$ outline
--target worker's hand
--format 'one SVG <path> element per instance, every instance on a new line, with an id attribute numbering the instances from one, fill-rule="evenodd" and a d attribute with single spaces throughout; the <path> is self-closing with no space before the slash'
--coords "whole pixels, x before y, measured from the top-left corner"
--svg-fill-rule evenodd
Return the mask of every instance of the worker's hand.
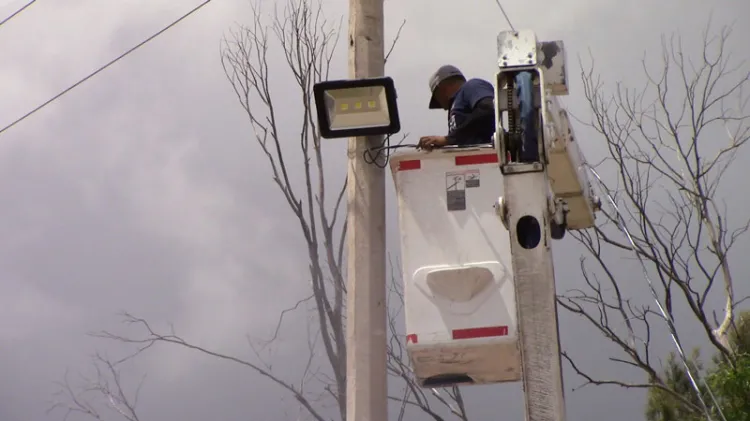
<path id="1" fill-rule="evenodd" d="M 425 136 L 420 138 L 418 146 L 420 149 L 431 150 L 435 148 L 439 148 L 445 146 L 448 142 L 446 136 Z"/>

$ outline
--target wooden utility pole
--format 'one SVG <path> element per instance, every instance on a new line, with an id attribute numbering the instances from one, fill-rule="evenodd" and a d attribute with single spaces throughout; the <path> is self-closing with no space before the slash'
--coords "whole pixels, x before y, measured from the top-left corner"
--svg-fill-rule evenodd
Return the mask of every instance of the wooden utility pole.
<path id="1" fill-rule="evenodd" d="M 349 139 L 348 148 L 348 211 L 347 232 L 348 250 L 347 317 L 346 321 L 347 337 L 346 349 L 347 365 L 347 410 L 346 421 L 387 421 L 387 411 L 386 318 L 385 189 L 385 170 L 364 160 L 366 149 L 382 145 L 382 136 Z M 383 0 L 350 0 L 349 40 L 349 77 L 354 79 L 384 76 L 384 45 Z"/>

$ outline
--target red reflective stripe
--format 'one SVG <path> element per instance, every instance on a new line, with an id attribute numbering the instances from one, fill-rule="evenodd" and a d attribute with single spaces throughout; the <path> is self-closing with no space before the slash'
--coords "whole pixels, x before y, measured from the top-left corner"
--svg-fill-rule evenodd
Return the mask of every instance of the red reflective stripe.
<path id="1" fill-rule="evenodd" d="M 492 326 L 490 327 L 484 327 L 453 330 L 452 335 L 454 340 L 486 337 L 505 336 L 509 334 L 508 326 Z"/>
<path id="2" fill-rule="evenodd" d="M 491 154 L 474 155 L 462 156 L 455 156 L 455 165 L 474 165 L 479 164 L 498 163 L 498 157 L 496 153 Z"/>
<path id="3" fill-rule="evenodd" d="M 418 343 L 418 338 L 416 334 L 409 334 L 407 335 L 406 336 L 406 340 L 407 344 L 410 342 L 416 344 Z"/>
<path id="4" fill-rule="evenodd" d="M 401 171 L 420 169 L 421 167 L 421 160 L 407 160 L 403 161 L 399 161 L 399 165 L 398 170 Z"/>

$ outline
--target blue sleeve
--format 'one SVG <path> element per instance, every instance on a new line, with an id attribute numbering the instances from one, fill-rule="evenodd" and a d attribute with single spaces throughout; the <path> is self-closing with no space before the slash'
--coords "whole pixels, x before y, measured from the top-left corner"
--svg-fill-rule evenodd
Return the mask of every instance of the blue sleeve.
<path id="1" fill-rule="evenodd" d="M 486 81 L 481 79 L 470 79 L 465 84 L 462 90 L 463 101 L 468 105 L 470 109 L 474 109 L 478 102 L 488 97 L 494 99 L 495 94 L 493 85 Z"/>

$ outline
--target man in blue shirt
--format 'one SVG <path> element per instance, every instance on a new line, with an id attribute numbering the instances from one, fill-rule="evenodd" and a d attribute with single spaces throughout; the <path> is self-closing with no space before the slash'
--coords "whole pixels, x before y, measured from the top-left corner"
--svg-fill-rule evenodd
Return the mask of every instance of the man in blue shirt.
<path id="1" fill-rule="evenodd" d="M 444 136 L 425 136 L 420 139 L 418 147 L 429 150 L 449 145 L 472 145 L 492 143 L 492 137 L 495 131 L 494 86 L 485 80 L 475 78 L 467 80 L 459 69 L 451 65 L 444 65 L 433 74 L 429 81 L 429 85 L 432 95 L 429 105 L 429 109 L 442 109 L 448 111 L 448 134 Z"/>

